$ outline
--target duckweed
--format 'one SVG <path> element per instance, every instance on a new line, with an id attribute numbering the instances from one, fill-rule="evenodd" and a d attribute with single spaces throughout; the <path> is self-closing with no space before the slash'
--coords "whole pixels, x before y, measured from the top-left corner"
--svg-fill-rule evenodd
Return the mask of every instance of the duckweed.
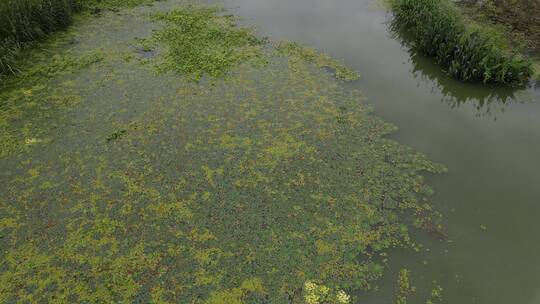
<path id="1" fill-rule="evenodd" d="M 37 126 L 46 120 L 48 116 L 55 111 L 67 108 L 80 100 L 76 91 L 71 88 L 69 80 L 59 83 L 52 82 L 51 80 L 65 77 L 78 72 L 103 60 L 103 54 L 97 51 L 79 56 L 61 55 L 53 55 L 47 62 L 30 65 L 15 76 L 3 78 L 0 84 L 0 157 L 19 151 L 29 145 L 43 141 L 39 136 L 46 136 L 45 129 L 50 126 L 45 127 Z"/>
<path id="2" fill-rule="evenodd" d="M 394 247 L 415 247 L 411 227 L 437 227 L 438 216 L 425 199 L 431 192 L 420 173 L 444 171 L 417 152 L 384 137 L 396 128 L 372 115 L 361 93 L 345 89 L 333 76 L 313 62 L 269 48 L 262 51 L 259 39 L 251 42 L 244 34 L 230 34 L 238 30 L 214 9 L 187 7 L 180 9 L 180 21 L 199 27 L 200 15 L 208 15 L 216 35 L 228 39 L 219 43 L 209 40 L 205 23 L 194 34 L 207 38 L 188 40 L 195 45 L 177 52 L 191 58 L 192 68 L 163 54 L 169 68 L 185 75 L 212 75 L 214 82 L 196 81 L 173 74 L 155 74 L 136 61 L 113 55 L 85 62 L 78 57 L 66 65 L 63 54 L 45 76 L 36 72 L 9 87 L 8 122 L 4 127 L 29 148 L 9 150 L 0 160 L 0 250 L 5 258 L 0 260 L 0 302 L 110 303 L 114 302 L 171 303 L 355 303 L 364 292 L 374 289 L 385 268 L 379 259 Z M 110 27 L 101 19 L 97 31 L 87 31 L 78 38 L 83 42 L 91 34 L 91 47 L 103 47 L 109 52 L 136 39 L 133 33 L 109 40 Z M 122 27 L 145 27 L 148 21 L 142 17 L 108 15 Z M 73 115 L 63 116 L 47 100 L 70 98 L 75 93 L 78 103 L 64 102 Z M 204 57 L 214 61 L 210 48 L 216 45 L 228 64 L 213 62 L 210 69 L 199 60 Z M 54 120 L 58 120 L 54 141 L 40 141 L 46 134 L 32 132 L 46 127 Z M 133 126 L 111 145 L 104 140 L 114 130 L 122 130 Z M 37 105 L 43 119 L 33 119 L 23 107 Z M 246 54 L 262 53 L 266 64 L 241 64 L 260 58 Z M 226 51 L 245 48 L 251 50 L 231 59 Z M 39 93 L 39 99 L 23 99 L 28 89 Z M 172 28 L 166 24 L 158 39 L 166 45 L 165 33 Z M 203 57 L 189 52 L 200 49 Z"/>
<path id="3" fill-rule="evenodd" d="M 396 300 L 395 304 L 407 304 L 407 297 L 412 294 L 416 291 L 415 287 L 411 285 L 410 278 L 410 271 L 407 269 L 401 269 L 398 274 L 397 285 Z"/>
<path id="4" fill-rule="evenodd" d="M 292 57 L 296 57 L 310 62 L 321 68 L 328 68 L 333 70 L 337 78 L 342 80 L 349 81 L 358 80 L 360 76 L 359 76 L 358 72 L 351 70 L 342 63 L 337 60 L 332 58 L 326 54 L 319 52 L 313 48 L 308 47 L 292 41 L 285 40 L 280 42 L 277 46 L 278 51 L 283 54 Z"/>
<path id="5" fill-rule="evenodd" d="M 198 81 L 205 74 L 215 77 L 223 76 L 228 70 L 241 63 L 259 61 L 263 60 L 261 50 L 264 40 L 255 37 L 251 29 L 236 26 L 236 18 L 231 15 L 221 15 L 222 10 L 216 7 L 200 7 L 191 6 L 178 9 L 168 13 L 155 15 L 155 19 L 167 23 L 164 28 L 154 34 L 153 39 L 167 44 L 167 52 L 161 66 L 161 70 L 169 70 L 188 75 Z"/>

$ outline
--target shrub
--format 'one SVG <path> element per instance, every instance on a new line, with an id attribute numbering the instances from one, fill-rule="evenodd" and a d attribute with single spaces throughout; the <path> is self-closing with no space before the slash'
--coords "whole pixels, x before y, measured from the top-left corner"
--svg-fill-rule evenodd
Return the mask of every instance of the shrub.
<path id="1" fill-rule="evenodd" d="M 532 64 L 517 53 L 507 51 L 500 39 L 495 32 L 485 28 L 476 27 L 467 24 L 454 6 L 445 0 L 391 0 L 390 4 L 398 23 L 411 30 L 414 37 L 414 46 L 420 51 L 435 58 L 440 65 L 451 75 L 465 81 L 482 81 L 486 83 L 493 83 L 512 84 L 525 82 L 532 74 Z"/>

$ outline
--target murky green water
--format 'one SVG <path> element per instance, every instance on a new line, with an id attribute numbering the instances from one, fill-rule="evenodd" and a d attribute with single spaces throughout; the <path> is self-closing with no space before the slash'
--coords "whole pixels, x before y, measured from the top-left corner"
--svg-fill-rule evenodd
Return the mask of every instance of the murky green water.
<path id="1" fill-rule="evenodd" d="M 425 153 L 432 159 L 448 166 L 449 174 L 428 179 L 435 189 L 435 202 L 445 216 L 445 226 L 450 242 L 436 240 L 427 236 L 423 237 L 424 249 L 420 255 L 400 253 L 399 261 L 394 260 L 394 268 L 405 266 L 412 270 L 418 286 L 426 286 L 434 279 L 445 287 L 445 303 L 520 304 L 540 304 L 540 235 L 540 162 L 540 91 L 532 89 L 518 91 L 463 84 L 448 78 L 428 59 L 413 54 L 394 38 L 387 25 L 388 17 L 379 4 L 364 0 L 341 0 L 335 1 L 309 0 L 225 0 L 226 4 L 251 24 L 257 25 L 261 33 L 275 39 L 292 39 L 318 47 L 361 71 L 363 78 L 351 86 L 362 89 L 374 106 L 376 114 L 397 125 L 399 129 L 392 137 Z M 364 303 L 389 303 L 392 295 L 374 293 Z"/>
<path id="2" fill-rule="evenodd" d="M 418 298 L 425 299 L 435 280 L 445 288 L 445 303 L 540 303 L 540 264 L 535 261 L 540 252 L 539 229 L 540 174 L 535 157 L 540 154 L 540 108 L 538 91 L 516 91 L 461 84 L 445 77 L 430 60 L 411 54 L 388 29 L 386 13 L 375 2 L 344 0 L 337 1 L 223 0 L 225 5 L 272 40 L 293 39 L 323 50 L 361 72 L 362 79 L 345 84 L 311 65 L 273 55 L 264 69 L 247 65 L 233 71 L 232 77 L 198 84 L 173 74 L 156 74 L 151 61 L 164 55 L 163 49 L 141 50 L 136 38 L 148 38 L 159 26 L 146 17 L 148 12 L 169 10 L 180 1 L 158 2 L 155 7 L 106 13 L 96 19 L 82 20 L 57 43 L 69 60 L 56 58 L 52 67 L 46 53 L 39 61 L 52 79 L 31 84 L 32 76 L 13 94 L 0 123 L 10 144 L 2 146 L 0 168 L 1 248 L 3 252 L 0 293 L 1 301 L 97 302 L 166 300 L 184 302 L 200 299 L 249 297 L 256 302 L 263 293 L 280 303 L 300 298 L 298 293 L 285 295 L 310 279 L 349 290 L 369 288 L 382 273 L 386 249 L 408 241 L 405 224 L 389 202 L 400 200 L 414 204 L 428 192 L 417 175 L 418 170 L 438 171 L 428 160 L 385 138 L 385 134 L 426 154 L 430 159 L 448 166 L 449 174 L 428 176 L 428 183 L 435 188 L 434 204 L 443 212 L 447 238 L 421 233 L 414 236 L 424 244 L 419 254 L 405 250 L 391 252 L 388 272 L 378 284 L 384 292 L 360 293 L 361 303 L 392 303 L 397 270 L 404 268 L 412 269 L 412 282 L 419 287 Z M 393 127 L 372 116 L 362 97 L 348 89 L 361 89 L 375 107 L 375 114 L 400 127 L 392 134 Z M 412 297 L 410 303 L 423 303 Z"/>
<path id="3" fill-rule="evenodd" d="M 181 1 L 168 1 L 145 7 L 84 18 L 31 59 L 34 64 L 11 82 L 2 84 L 0 126 L 2 138 L 0 168 L 0 302 L 109 303 L 304 303 L 305 296 L 319 289 L 346 301 L 348 292 L 373 290 L 374 282 L 384 274 L 390 248 L 416 247 L 408 235 L 414 224 L 436 232 L 437 216 L 430 211 L 429 190 L 420 174 L 445 171 L 420 154 L 386 137 L 396 128 L 373 115 L 361 92 L 344 88 L 342 79 L 355 79 L 355 73 L 315 51 L 291 44 L 278 49 L 268 43 L 261 48 L 249 31 L 235 30 L 234 19 L 217 15 L 215 10 L 187 6 Z M 154 30 L 167 34 L 154 49 L 140 45 L 140 38 L 149 38 Z M 149 13 L 165 11 L 176 9 L 166 26 L 149 17 Z M 250 56 L 237 61 L 229 46 L 232 40 L 235 52 L 248 52 Z M 200 83 L 190 77 L 202 70 Z M 396 277 L 392 275 L 392 288 L 385 289 L 393 295 Z M 155 67 L 173 63 L 160 73 Z M 187 48 L 182 43 L 186 37 L 193 38 Z M 402 271 L 401 280 L 407 280 L 407 271 Z"/>

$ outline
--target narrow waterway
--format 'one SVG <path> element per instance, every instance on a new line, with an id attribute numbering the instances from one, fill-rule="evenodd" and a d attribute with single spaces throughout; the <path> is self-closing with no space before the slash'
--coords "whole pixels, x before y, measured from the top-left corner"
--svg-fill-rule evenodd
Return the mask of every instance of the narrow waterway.
<path id="1" fill-rule="evenodd" d="M 486 304 L 540 304 L 540 220 L 540 166 L 538 160 L 540 153 L 540 91 L 533 89 L 516 91 L 463 84 L 446 77 L 430 59 L 414 54 L 389 29 L 389 17 L 381 5 L 370 0 L 224 0 L 224 4 L 248 23 L 257 27 L 260 34 L 269 36 L 272 40 L 291 39 L 317 47 L 362 72 L 362 79 L 351 85 L 361 90 L 375 107 L 375 114 L 400 127 L 392 137 L 426 154 L 430 159 L 445 164 L 449 170 L 447 174 L 428 178 L 435 191 L 434 202 L 443 214 L 448 240 L 442 241 L 430 236 L 420 236 L 424 246 L 420 255 L 407 252 L 394 253 L 391 268 L 407 267 L 411 270 L 419 290 L 426 290 L 435 280 L 444 287 L 444 303 L 461 304 L 475 303 Z M 390 303 L 393 294 L 373 293 L 361 303 Z M 394 284 L 395 277 L 387 276 L 381 285 Z"/>

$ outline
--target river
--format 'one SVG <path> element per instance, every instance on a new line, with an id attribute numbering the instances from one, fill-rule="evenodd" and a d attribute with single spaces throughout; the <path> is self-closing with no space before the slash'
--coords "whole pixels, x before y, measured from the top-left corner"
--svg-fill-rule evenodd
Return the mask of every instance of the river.
<path id="1" fill-rule="evenodd" d="M 444 289 L 444 303 L 461 304 L 535 304 L 540 303 L 540 235 L 540 163 L 540 90 L 531 88 L 517 91 L 474 84 L 466 84 L 450 79 L 430 59 L 411 52 L 389 28 L 390 17 L 381 4 L 367 0 L 223 0 L 224 4 L 247 23 L 256 26 L 260 34 L 269 36 L 272 40 L 289 39 L 313 46 L 343 60 L 347 65 L 360 71 L 363 78 L 351 85 L 364 93 L 375 107 L 375 114 L 398 126 L 399 130 L 391 137 L 426 154 L 430 159 L 448 166 L 448 174 L 427 177 L 435 192 L 433 201 L 444 217 L 444 227 L 449 239 L 442 241 L 430 236 L 418 235 L 424 246 L 420 254 L 404 251 L 392 255 L 391 269 L 406 267 L 412 271 L 414 284 L 421 290 L 426 290 L 435 279 Z M 366 296 L 364 303 L 390 303 L 393 297 L 391 293 L 376 292 Z M 380 285 L 392 286 L 395 277 L 390 275 Z"/>

